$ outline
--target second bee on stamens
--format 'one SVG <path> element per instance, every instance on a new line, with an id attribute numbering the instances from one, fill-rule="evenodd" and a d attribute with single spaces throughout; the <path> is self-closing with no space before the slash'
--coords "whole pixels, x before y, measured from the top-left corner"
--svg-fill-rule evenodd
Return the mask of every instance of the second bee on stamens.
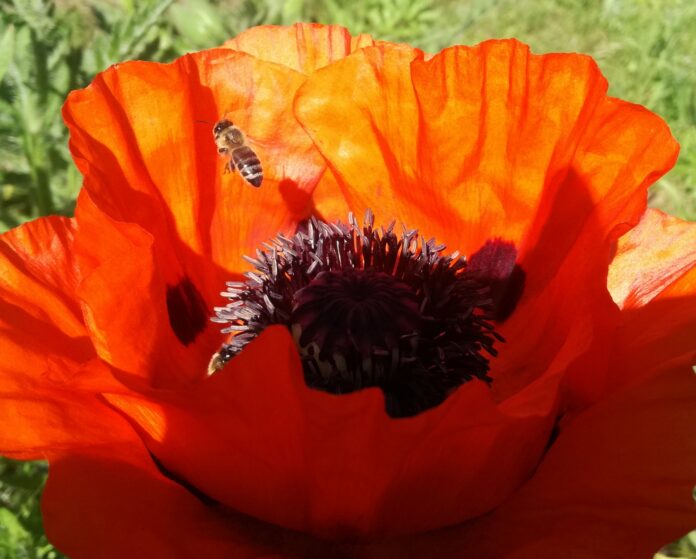
<path id="1" fill-rule="evenodd" d="M 256 153 L 246 144 L 244 135 L 240 129 L 229 120 L 224 119 L 217 122 L 213 129 L 214 136 L 217 147 L 218 153 L 229 157 L 225 167 L 225 172 L 234 172 L 235 168 L 239 170 L 241 176 L 246 182 L 255 187 L 260 187 L 263 179 L 263 173 L 261 163 Z"/>

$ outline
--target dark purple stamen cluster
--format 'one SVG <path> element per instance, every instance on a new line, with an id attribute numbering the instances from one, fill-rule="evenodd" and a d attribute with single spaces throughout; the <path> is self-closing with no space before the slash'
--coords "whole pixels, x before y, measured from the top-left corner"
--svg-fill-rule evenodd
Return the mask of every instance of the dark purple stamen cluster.
<path id="1" fill-rule="evenodd" d="M 373 214 L 368 210 L 362 228 L 351 213 L 348 225 L 328 223 L 312 218 L 292 237 L 279 235 L 248 260 L 255 268 L 244 282 L 230 282 L 224 296 L 230 300 L 226 307 L 217 307 L 214 321 L 228 324 L 222 332 L 234 334 L 218 353 L 218 364 L 223 365 L 270 324 L 283 324 L 292 332 L 303 362 L 305 379 L 309 386 L 333 393 L 348 393 L 365 387 L 376 386 L 384 390 L 387 413 L 394 418 L 413 416 L 440 403 L 461 384 L 474 379 L 490 383 L 488 358 L 483 353 L 495 356 L 494 341 L 503 339 L 493 331 L 488 311 L 491 300 L 488 287 L 467 271 L 467 260 L 457 254 L 441 255 L 445 247 L 423 237 L 415 230 L 406 230 L 397 236 L 393 223 L 386 228 L 375 229 Z"/>

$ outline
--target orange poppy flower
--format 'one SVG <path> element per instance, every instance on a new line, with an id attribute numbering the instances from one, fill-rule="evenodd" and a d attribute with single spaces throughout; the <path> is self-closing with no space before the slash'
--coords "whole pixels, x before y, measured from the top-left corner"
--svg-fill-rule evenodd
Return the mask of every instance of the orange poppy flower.
<path id="1" fill-rule="evenodd" d="M 606 96 L 606 83 L 591 58 L 571 54 L 533 55 L 517 41 L 492 41 L 426 56 L 418 49 L 351 36 L 339 26 L 298 25 L 251 29 L 218 49 L 185 56 L 169 65 L 135 62 L 115 66 L 69 97 L 64 110 L 74 158 L 85 179 L 74 219 L 52 217 L 34 221 L 3 235 L 0 250 L 1 453 L 18 459 L 49 458 L 50 474 L 43 500 L 44 523 L 50 540 L 70 557 L 644 557 L 696 525 L 691 493 L 696 465 L 696 386 L 690 369 L 696 320 L 695 226 L 645 208 L 647 187 L 674 164 L 678 148 L 664 122 L 644 109 Z M 253 189 L 217 155 L 210 125 L 224 116 L 241 128 L 263 165 L 263 185 Z M 213 315 L 233 332 L 227 340 L 209 317 Z M 206 371 L 211 356 L 221 348 L 212 375 Z"/>

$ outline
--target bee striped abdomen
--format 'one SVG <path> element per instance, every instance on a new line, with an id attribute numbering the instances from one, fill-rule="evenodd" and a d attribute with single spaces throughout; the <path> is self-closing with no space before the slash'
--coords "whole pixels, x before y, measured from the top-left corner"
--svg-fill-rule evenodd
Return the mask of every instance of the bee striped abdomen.
<path id="1" fill-rule="evenodd" d="M 234 164 L 237 168 L 244 179 L 250 184 L 256 187 L 261 185 L 263 178 L 263 174 L 260 161 L 254 151 L 247 146 L 242 146 L 232 151 L 232 159 Z"/>

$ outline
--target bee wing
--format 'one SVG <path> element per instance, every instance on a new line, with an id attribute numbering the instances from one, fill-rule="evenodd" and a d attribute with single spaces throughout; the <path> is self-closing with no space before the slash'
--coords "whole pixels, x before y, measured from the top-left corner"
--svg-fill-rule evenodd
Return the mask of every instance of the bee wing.
<path id="1" fill-rule="evenodd" d="M 258 154 L 265 153 L 272 151 L 274 143 L 270 141 L 266 141 L 251 137 L 249 135 L 245 135 L 245 143 L 251 148 Z"/>

